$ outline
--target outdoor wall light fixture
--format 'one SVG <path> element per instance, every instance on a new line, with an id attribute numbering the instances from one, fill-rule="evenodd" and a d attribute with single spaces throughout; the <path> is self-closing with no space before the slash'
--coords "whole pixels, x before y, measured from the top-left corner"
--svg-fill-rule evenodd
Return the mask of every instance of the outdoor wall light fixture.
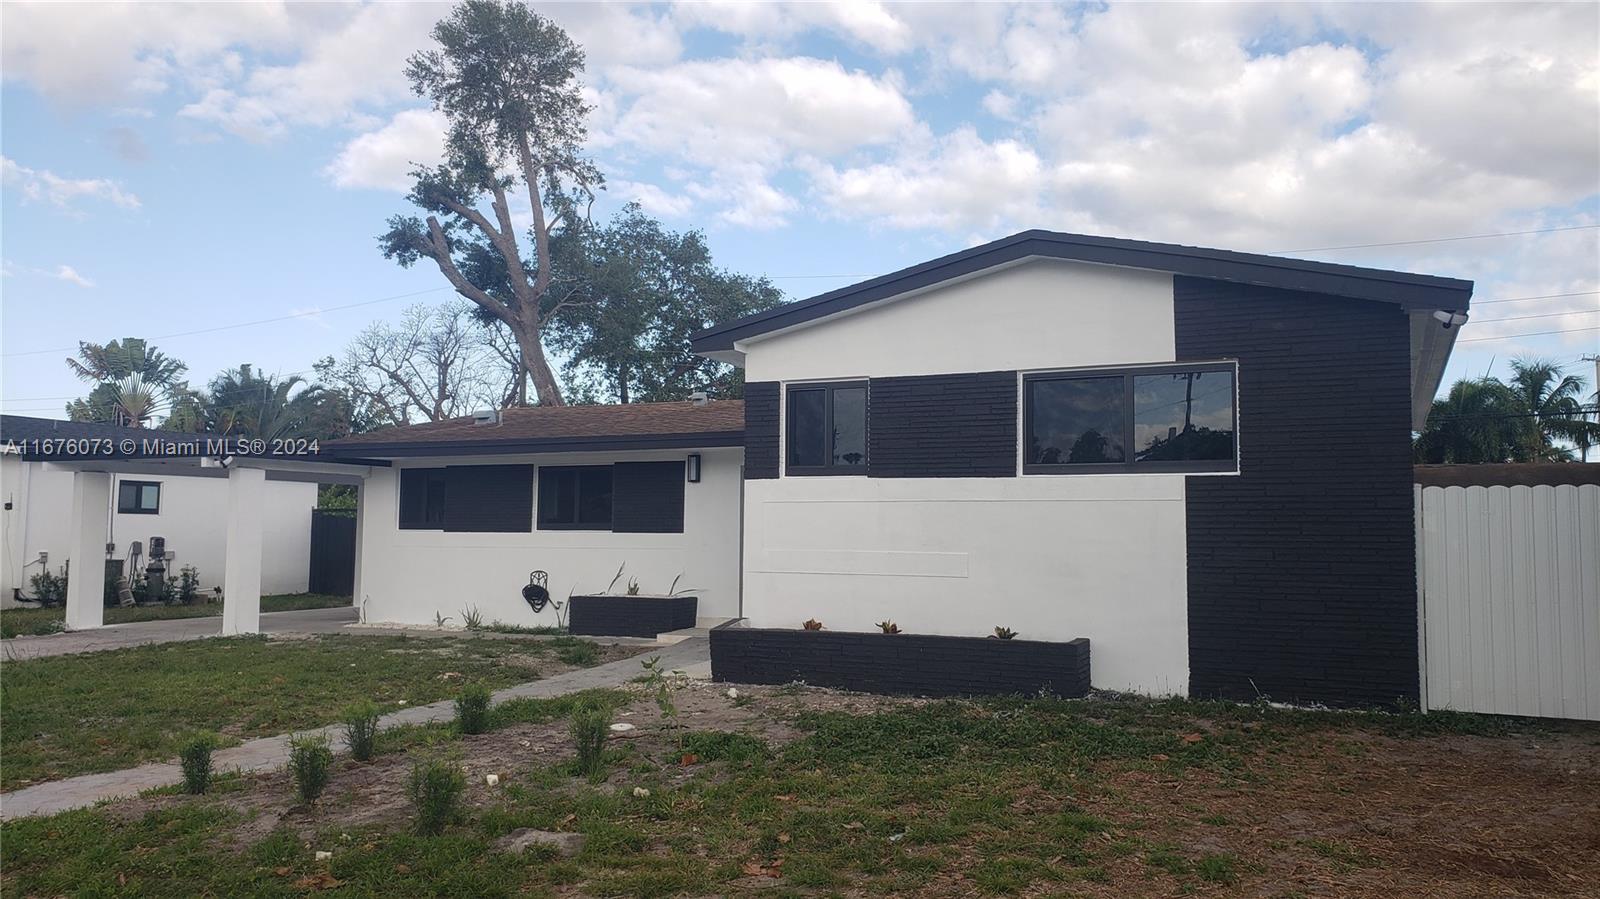
<path id="1" fill-rule="evenodd" d="M 688 483 L 699 483 L 701 479 L 701 454 L 688 454 L 686 464 L 686 478 Z"/>

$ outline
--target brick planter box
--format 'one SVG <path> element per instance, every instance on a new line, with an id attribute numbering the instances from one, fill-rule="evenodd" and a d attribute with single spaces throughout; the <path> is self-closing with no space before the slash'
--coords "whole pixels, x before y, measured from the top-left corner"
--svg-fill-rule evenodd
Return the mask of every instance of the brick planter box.
<path id="1" fill-rule="evenodd" d="M 810 685 L 879 693 L 936 696 L 1004 694 L 1036 694 L 1045 690 L 1062 697 L 1083 697 L 1090 688 L 1090 645 L 1085 637 L 1062 643 L 956 636 L 764 629 L 732 627 L 710 631 L 712 674 L 715 681 L 760 684 L 783 684 L 801 680 Z"/>
<path id="2" fill-rule="evenodd" d="M 572 597 L 569 611 L 568 630 L 573 635 L 653 637 L 665 632 L 696 627 L 698 597 L 689 596 L 585 595 Z"/>

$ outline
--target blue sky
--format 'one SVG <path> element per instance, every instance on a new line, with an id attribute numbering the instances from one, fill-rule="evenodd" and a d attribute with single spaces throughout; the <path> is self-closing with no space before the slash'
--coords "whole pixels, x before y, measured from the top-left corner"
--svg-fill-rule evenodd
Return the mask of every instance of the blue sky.
<path id="1" fill-rule="evenodd" d="M 1420 6 L 862 5 L 538 5 L 588 49 L 591 149 L 609 180 L 606 209 L 636 198 L 673 228 L 703 228 L 720 264 L 773 279 L 796 299 L 1033 226 L 1265 252 L 1535 230 L 1540 234 L 1301 254 L 1307 257 L 1476 279 L 1478 304 L 1447 377 L 1496 371 L 1518 353 L 1571 361 L 1600 349 L 1600 163 L 1600 12 L 1589 4 Z M 5 158 L 0 197 L 0 402 L 8 412 L 52 416 L 83 389 L 62 362 L 77 341 L 144 335 L 189 365 L 193 383 L 245 361 L 278 373 L 305 373 L 371 322 L 450 297 L 436 270 L 402 270 L 379 255 L 374 237 L 403 203 L 404 163 L 437 153 L 437 120 L 406 90 L 399 68 L 448 7 L 427 5 L 248 4 L 97 6 L 6 4 L 0 8 L 0 152 Z M 224 326 L 297 314 L 296 319 L 238 328 Z M 344 310 L 333 307 L 428 291 Z"/>

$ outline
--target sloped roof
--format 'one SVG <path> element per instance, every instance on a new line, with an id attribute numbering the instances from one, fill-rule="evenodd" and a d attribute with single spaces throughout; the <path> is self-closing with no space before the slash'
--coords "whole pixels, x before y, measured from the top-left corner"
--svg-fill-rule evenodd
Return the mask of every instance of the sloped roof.
<path id="1" fill-rule="evenodd" d="M 1177 274 L 1365 300 L 1392 302 L 1411 309 L 1467 310 L 1473 288 L 1471 281 L 1250 253 L 1057 232 L 1030 230 L 866 281 L 711 327 L 692 336 L 692 349 L 699 354 L 717 354 L 732 350 L 736 341 L 794 327 L 1030 256 L 1172 272 Z"/>
<path id="2" fill-rule="evenodd" d="M 704 403 L 684 402 L 643 404 L 514 407 L 503 410 L 498 424 L 478 424 L 470 417 L 383 429 L 322 443 L 321 454 L 367 456 L 508 453 L 609 450 L 743 445 L 744 405 L 739 399 Z"/>

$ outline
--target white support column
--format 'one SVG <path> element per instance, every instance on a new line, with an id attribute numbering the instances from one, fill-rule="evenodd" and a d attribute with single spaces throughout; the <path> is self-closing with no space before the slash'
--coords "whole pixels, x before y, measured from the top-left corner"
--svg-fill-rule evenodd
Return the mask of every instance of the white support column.
<path id="1" fill-rule="evenodd" d="M 229 491 L 227 512 L 222 635 L 259 633 L 262 556 L 262 519 L 265 494 L 265 470 L 235 466 L 228 471 Z"/>
<path id="2" fill-rule="evenodd" d="M 70 514 L 69 554 L 70 565 L 65 614 L 65 627 L 74 631 L 102 627 L 104 622 L 104 563 L 110 512 L 112 475 L 104 472 L 76 471 L 73 476 L 73 499 Z"/>
<path id="3" fill-rule="evenodd" d="M 366 624 L 366 606 L 363 592 L 364 542 L 367 492 L 367 479 L 363 478 L 356 486 L 356 521 L 355 558 L 353 588 L 353 602 L 358 612 L 358 623 Z"/>

